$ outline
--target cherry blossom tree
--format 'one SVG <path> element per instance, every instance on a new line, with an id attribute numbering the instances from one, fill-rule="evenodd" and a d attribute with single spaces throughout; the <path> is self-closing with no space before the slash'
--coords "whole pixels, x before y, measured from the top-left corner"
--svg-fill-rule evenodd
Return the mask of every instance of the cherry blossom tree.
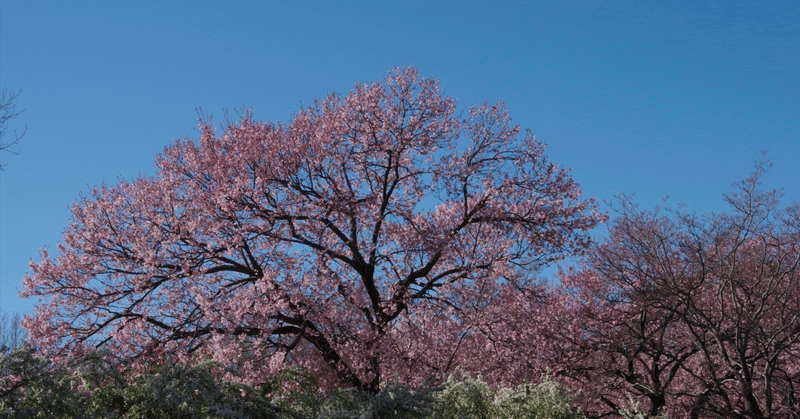
<path id="1" fill-rule="evenodd" d="M 619 216 L 612 222 L 609 238 L 592 251 L 584 268 L 564 276 L 559 315 L 563 320 L 553 334 L 565 350 L 565 373 L 590 395 L 589 413 L 599 416 L 622 411 L 628 398 L 644 401 L 651 415 L 667 412 L 672 416 L 756 418 L 791 417 L 799 411 L 800 351 L 800 204 L 779 207 L 780 190 L 762 191 L 760 181 L 769 164 L 761 160 L 752 175 L 735 185 L 735 190 L 724 197 L 731 211 L 700 216 L 683 212 L 642 211 L 629 201 L 623 202 Z"/>
<path id="2" fill-rule="evenodd" d="M 656 417 L 668 407 L 676 407 L 670 394 L 682 379 L 686 362 L 698 352 L 691 341 L 687 339 L 676 311 L 682 303 L 662 282 L 667 278 L 674 279 L 673 267 L 681 266 L 681 254 L 673 248 L 664 244 L 678 239 L 679 230 L 669 218 L 656 212 L 640 211 L 631 200 L 623 200 L 619 218 L 612 219 L 609 237 L 591 252 L 584 268 L 563 273 L 552 306 L 556 321 L 547 335 L 550 340 L 559 343 L 561 367 L 556 373 L 568 378 L 567 382 L 575 389 L 580 389 L 586 401 L 586 414 L 591 417 L 601 417 L 631 409 L 631 401 L 637 401 L 649 416 Z M 681 415 L 679 407 L 669 412 Z"/>
<path id="3" fill-rule="evenodd" d="M 512 124 L 502 104 L 475 106 L 463 115 L 456 114 L 455 100 L 442 95 L 437 81 L 419 77 L 414 68 L 392 70 L 383 82 L 357 85 L 345 98 L 333 94 L 298 112 L 289 123 L 258 123 L 248 112 L 237 122 L 224 126 L 220 134 L 211 120 L 201 122 L 199 140 L 185 139 L 167 147 L 157 160 L 158 175 L 95 188 L 72 207 L 72 219 L 54 257 L 45 249 L 24 280 L 24 295 L 41 297 L 35 313 L 23 322 L 36 346 L 57 360 L 103 347 L 141 363 L 212 358 L 224 362 L 232 372 L 257 382 L 289 365 L 302 365 L 317 374 L 322 384 L 378 391 L 383 380 L 412 382 L 441 377 L 463 360 L 462 350 L 476 341 L 468 336 L 486 335 L 484 310 L 512 290 L 530 294 L 537 288 L 535 274 L 541 267 L 587 248 L 587 231 L 604 219 L 592 200 L 585 200 L 568 172 L 545 158 L 544 145 Z"/>

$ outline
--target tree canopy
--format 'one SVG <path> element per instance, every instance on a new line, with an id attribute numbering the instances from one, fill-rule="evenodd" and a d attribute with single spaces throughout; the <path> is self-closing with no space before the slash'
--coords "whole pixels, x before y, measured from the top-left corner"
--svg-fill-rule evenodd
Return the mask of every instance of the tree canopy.
<path id="1" fill-rule="evenodd" d="M 33 342 L 52 358 L 71 357 L 102 347 L 141 363 L 168 359 L 182 361 L 209 358 L 224 362 L 233 373 L 257 382 L 289 365 L 304 365 L 327 383 L 377 391 L 385 376 L 411 384 L 444 376 L 459 364 L 482 362 L 465 354 L 472 348 L 490 349 L 505 322 L 518 322 L 518 316 L 499 313 L 494 321 L 485 316 L 498 300 L 536 297 L 536 274 L 540 267 L 584 250 L 589 242 L 586 232 L 605 219 L 591 199 L 582 199 L 578 185 L 564 169 L 546 159 L 544 145 L 512 124 L 502 104 L 484 104 L 457 114 L 455 100 L 442 94 L 438 81 L 420 77 L 414 68 L 392 70 L 383 82 L 357 85 L 347 96 L 330 95 L 297 112 L 288 123 L 257 122 L 250 113 L 220 129 L 210 120 L 201 121 L 200 138 L 177 141 L 157 157 L 158 175 L 95 188 L 73 206 L 72 220 L 54 257 L 45 249 L 24 280 L 24 295 L 43 297 L 34 315 L 24 321 Z"/>

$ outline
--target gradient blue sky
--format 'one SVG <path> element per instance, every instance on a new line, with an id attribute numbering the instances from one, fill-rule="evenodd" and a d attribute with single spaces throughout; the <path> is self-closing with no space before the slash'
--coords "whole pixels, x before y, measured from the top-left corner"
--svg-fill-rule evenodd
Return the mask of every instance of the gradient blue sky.
<path id="1" fill-rule="evenodd" d="M 63 1 L 3 0 L 0 4 L 0 84 L 11 91 L 22 90 L 18 106 L 26 110 L 12 125 L 19 130 L 27 124 L 27 134 L 14 155 L 1 155 L 6 170 L 0 173 L 0 310 L 30 312 L 34 302 L 16 297 L 28 262 L 43 247 L 55 248 L 69 219 L 68 206 L 91 185 L 154 173 L 154 156 L 176 138 L 196 137 L 197 107 L 221 117 L 223 110 L 251 107 L 259 120 L 286 121 L 302 104 L 333 91 L 347 93 L 355 83 L 380 80 L 393 66 L 415 65 L 424 76 L 438 78 L 462 109 L 484 101 L 505 101 L 515 122 L 548 144 L 549 158 L 570 168 L 586 194 L 604 200 L 623 192 L 636 193 L 642 205 L 651 206 L 669 194 L 671 203 L 685 202 L 695 211 L 725 210 L 720 197 L 734 181 L 747 175 L 764 148 L 775 166 L 764 179 L 767 187 L 785 187 L 786 203 L 800 200 L 800 1 L 618 1 L 610 2 L 338 1 Z"/>

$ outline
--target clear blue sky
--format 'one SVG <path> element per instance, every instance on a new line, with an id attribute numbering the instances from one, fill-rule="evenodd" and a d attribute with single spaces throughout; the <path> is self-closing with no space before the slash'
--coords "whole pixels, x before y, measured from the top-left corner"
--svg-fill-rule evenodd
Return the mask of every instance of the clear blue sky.
<path id="1" fill-rule="evenodd" d="M 68 206 L 91 185 L 154 173 L 153 157 L 175 138 L 196 136 L 197 107 L 221 117 L 224 109 L 251 107 L 259 120 L 286 121 L 302 104 L 333 91 L 347 93 L 355 83 L 380 80 L 392 66 L 415 65 L 424 76 L 438 78 L 463 109 L 483 101 L 505 101 L 515 122 L 547 143 L 550 159 L 569 167 L 587 195 L 607 199 L 622 192 L 636 193 L 642 205 L 651 206 L 670 194 L 670 203 L 684 202 L 699 212 L 724 209 L 720 198 L 732 182 L 747 175 L 764 148 L 775 165 L 765 180 L 769 187 L 785 187 L 786 203 L 800 200 L 800 2 L 792 0 L 742 2 L 733 0 L 572 2 L 370 1 L 63 1 L 3 0 L 0 4 L 0 84 L 11 91 L 22 90 L 18 106 L 26 110 L 13 124 L 28 129 L 16 155 L 0 156 L 6 168 L 0 175 L 0 310 L 29 312 L 34 303 L 16 297 L 28 262 L 44 245 L 54 250 L 69 219 Z"/>

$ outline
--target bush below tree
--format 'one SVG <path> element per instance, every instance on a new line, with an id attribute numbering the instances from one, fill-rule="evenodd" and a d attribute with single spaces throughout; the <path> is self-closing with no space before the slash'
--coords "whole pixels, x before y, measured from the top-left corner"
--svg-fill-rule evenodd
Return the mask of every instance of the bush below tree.
<path id="1" fill-rule="evenodd" d="M 28 346 L 0 356 L 0 419 L 62 418 L 71 419 L 108 418 L 142 419 L 247 418 L 301 419 L 397 419 L 524 418 L 537 419 L 580 418 L 580 412 L 568 399 L 560 386 L 546 377 L 541 383 L 496 389 L 482 380 L 463 375 L 458 379 L 454 373 L 445 384 L 421 390 L 413 390 L 402 385 L 386 384 L 378 394 L 355 389 L 345 389 L 323 392 L 316 387 L 313 377 L 296 369 L 289 369 L 256 387 L 219 379 L 220 365 L 211 362 L 188 366 L 182 364 L 166 365 L 139 373 L 127 373 L 113 365 L 121 365 L 108 354 L 97 352 L 67 366 L 53 364 L 35 355 L 33 349 Z"/>

